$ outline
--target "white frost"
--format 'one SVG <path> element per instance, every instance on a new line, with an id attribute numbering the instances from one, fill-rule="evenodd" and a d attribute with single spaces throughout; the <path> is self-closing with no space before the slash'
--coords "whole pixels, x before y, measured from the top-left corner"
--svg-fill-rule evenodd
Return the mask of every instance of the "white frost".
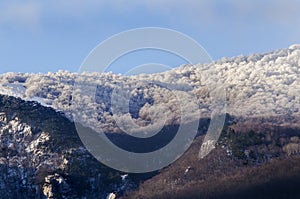
<path id="1" fill-rule="evenodd" d="M 300 94 L 300 45 L 293 45 L 288 48 L 264 54 L 256 54 L 231 58 L 224 58 L 211 64 L 182 66 L 166 72 L 155 74 L 143 74 L 136 76 L 123 76 L 110 73 L 85 73 L 81 75 L 60 70 L 56 73 L 40 74 L 20 74 L 8 73 L 0 76 L 0 93 L 20 97 L 26 100 L 35 100 L 46 106 L 50 106 L 59 111 L 63 111 L 70 120 L 74 109 L 76 109 L 81 121 L 86 124 L 108 131 L 118 131 L 115 119 L 112 115 L 111 100 L 112 91 L 115 91 L 117 98 L 114 102 L 118 104 L 127 104 L 130 97 L 134 100 L 130 109 L 136 112 L 135 118 L 128 117 L 128 110 L 121 105 L 117 110 L 118 116 L 134 123 L 135 130 L 142 129 L 146 131 L 159 128 L 158 121 L 162 121 L 166 124 L 180 122 L 181 111 L 191 112 L 191 119 L 198 116 L 189 109 L 189 101 L 180 108 L 181 93 L 195 95 L 202 115 L 210 114 L 214 107 L 210 107 L 214 101 L 210 96 L 214 91 L 206 86 L 211 82 L 222 82 L 226 91 L 227 112 L 233 115 L 246 117 L 286 115 L 299 116 Z M 74 82 L 81 83 L 80 87 L 74 87 Z M 124 129 L 133 126 L 124 124 Z M 145 82 L 155 82 L 152 84 L 145 84 Z M 76 103 L 76 107 L 72 107 L 72 103 Z"/>

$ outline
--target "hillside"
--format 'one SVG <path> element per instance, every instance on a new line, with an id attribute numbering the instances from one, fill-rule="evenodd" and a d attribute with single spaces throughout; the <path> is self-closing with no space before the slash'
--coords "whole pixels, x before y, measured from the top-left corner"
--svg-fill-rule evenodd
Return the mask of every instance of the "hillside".
<path id="1" fill-rule="evenodd" d="M 110 73 L 86 73 L 80 74 L 63 71 L 45 74 L 37 74 L 7 73 L 0 76 L 0 198 L 104 198 L 113 191 L 120 198 L 128 199 L 147 198 L 298 198 L 300 194 L 298 187 L 300 183 L 299 171 L 300 145 L 300 81 L 300 45 L 293 45 L 288 48 L 266 53 L 222 59 L 213 63 L 201 65 L 184 65 L 163 73 L 128 76 L 117 75 Z M 177 135 L 182 123 L 186 125 L 199 122 L 199 126 L 195 131 L 195 141 L 182 137 L 193 144 L 178 160 L 168 166 L 153 172 L 136 174 L 117 171 L 99 162 L 82 143 L 77 130 L 79 125 L 87 137 L 92 133 L 102 133 L 121 149 L 139 154 L 155 151 L 168 145 Z M 199 160 L 199 151 L 204 141 L 209 126 L 216 115 L 214 111 L 225 117 L 225 124 L 220 128 L 221 135 L 216 144 L 210 145 L 213 151 Z M 138 163 L 148 168 L 148 161 Z M 127 132 L 146 137 L 133 137 Z M 193 134 L 188 130 L 181 136 Z M 175 149 L 188 146 L 178 144 Z M 114 157 L 109 157 L 108 161 L 115 161 Z"/>
<path id="2" fill-rule="evenodd" d="M 287 126 L 286 121 L 282 121 L 283 117 L 273 118 L 263 124 L 259 118 L 245 120 L 230 117 L 227 121 L 215 149 L 203 159 L 199 160 L 197 156 L 203 140 L 202 128 L 199 128 L 199 133 L 191 147 L 181 158 L 171 165 L 157 172 L 142 174 L 130 174 L 123 179 L 124 174 L 103 165 L 93 158 L 81 143 L 76 132 L 74 124 L 62 115 L 51 108 L 42 106 L 35 102 L 27 102 L 17 98 L 0 95 L 0 138 L 1 142 L 0 165 L 1 173 L 0 184 L 2 188 L 0 190 L 1 198 L 105 198 L 109 192 L 115 192 L 120 198 L 124 193 L 126 198 L 188 198 L 219 198 L 246 197 L 271 198 L 296 198 L 300 195 L 297 187 L 300 182 L 299 174 L 300 136 L 299 120 L 295 119 Z M 122 135 L 109 133 L 111 139 L 122 145 L 129 150 L 133 147 L 148 149 L 162 143 L 158 140 L 147 144 L 135 145 Z M 173 133 L 174 128 L 169 128 L 164 133 L 168 135 Z M 204 122 L 201 127 L 208 125 L 210 123 Z"/>
<path id="3" fill-rule="evenodd" d="M 139 181 L 149 177 L 149 175 L 133 175 L 123 180 L 121 177 L 122 173 L 107 167 L 97 161 L 83 146 L 77 134 L 74 124 L 62 115 L 51 108 L 44 107 L 35 102 L 27 102 L 17 98 L 0 95 L 0 184 L 0 198 L 83 198 L 105 198 L 107 194 L 113 191 L 121 193 L 125 190 L 131 189 L 136 187 Z"/>
<path id="4" fill-rule="evenodd" d="M 69 119 L 80 112 L 79 116 L 82 122 L 109 131 L 119 131 L 113 115 L 117 115 L 122 121 L 132 120 L 141 127 L 157 127 L 155 117 L 149 118 L 146 112 L 153 111 L 160 117 L 167 116 L 166 124 L 179 123 L 178 98 L 185 103 L 180 104 L 193 118 L 198 117 L 189 99 L 185 99 L 184 94 L 196 97 L 201 116 L 209 116 L 212 110 L 214 110 L 217 102 L 222 101 L 226 102 L 226 112 L 232 115 L 246 117 L 265 117 L 285 115 L 299 116 L 300 96 L 299 98 L 300 86 L 299 80 L 300 70 L 299 65 L 300 45 L 293 45 L 288 48 L 262 54 L 256 54 L 231 58 L 224 58 L 211 64 L 197 65 L 185 65 L 163 73 L 153 74 L 143 74 L 136 76 L 125 76 L 108 73 L 101 74 L 95 73 L 84 73 L 79 75 L 65 71 L 60 71 L 56 73 L 40 74 L 21 74 L 9 73 L 0 75 L 0 93 L 7 95 L 19 97 L 23 99 L 37 101 L 45 106 L 49 106 L 59 111 L 63 111 Z M 129 98 L 129 111 L 119 110 L 111 100 L 113 94 L 118 96 L 115 103 L 126 104 Z M 218 86 L 226 95 L 218 97 Z M 134 130 L 139 131 L 138 126 L 134 126 Z"/>
<path id="5" fill-rule="evenodd" d="M 289 198 L 294 199 L 299 198 L 300 192 L 298 188 L 300 184 L 300 166 L 299 162 L 300 158 L 300 127 L 290 127 L 274 125 L 266 125 L 253 122 L 250 128 L 250 120 L 246 124 L 242 122 L 227 126 L 223 130 L 221 137 L 216 147 L 209 155 L 202 159 L 198 159 L 197 154 L 204 138 L 200 136 L 197 138 L 190 149 L 178 160 L 167 168 L 161 170 L 159 174 L 141 184 L 137 190 L 132 191 L 128 191 L 122 199 L 164 199 L 168 198 L 177 199 L 183 199 L 187 198 L 191 199 L 244 198 L 259 198 L 263 199 L 274 198 Z M 248 126 L 240 131 L 238 126 L 244 126 Z"/>

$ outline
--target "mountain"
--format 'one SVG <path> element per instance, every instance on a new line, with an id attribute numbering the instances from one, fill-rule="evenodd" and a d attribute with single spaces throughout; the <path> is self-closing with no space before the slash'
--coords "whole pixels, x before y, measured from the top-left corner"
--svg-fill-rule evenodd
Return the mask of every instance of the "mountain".
<path id="1" fill-rule="evenodd" d="M 38 74 L 7 73 L 0 76 L 0 94 L 20 97 L 25 100 L 37 101 L 43 105 L 52 107 L 56 110 L 64 112 L 68 118 L 72 120 L 72 115 L 80 112 L 79 116 L 82 122 L 109 131 L 119 131 L 113 116 L 117 114 L 123 120 L 132 120 L 141 126 L 150 126 L 155 128 L 155 117 L 150 119 L 146 112 L 155 111 L 158 116 L 167 115 L 167 124 L 178 123 L 178 98 L 185 102 L 181 104 L 183 110 L 187 110 L 194 118 L 191 102 L 182 95 L 187 94 L 196 98 L 201 115 L 209 116 L 214 107 L 219 92 L 216 88 L 223 89 L 224 96 L 220 96 L 226 104 L 226 112 L 232 115 L 246 117 L 264 117 L 286 115 L 294 116 L 299 114 L 300 71 L 299 67 L 300 45 L 293 45 L 288 48 L 262 54 L 256 54 L 231 58 L 224 58 L 213 63 L 200 65 L 185 65 L 163 73 L 153 74 L 143 74 L 135 76 L 125 76 L 108 73 L 84 73 L 79 75 L 65 71 L 60 71 L 56 73 Z M 119 109 L 116 103 L 127 104 L 129 98 L 129 111 Z M 114 105 L 112 100 L 113 94 L 118 95 Z"/>
<path id="2" fill-rule="evenodd" d="M 253 118 L 235 121 L 235 118 L 228 117 L 219 140 L 215 148 L 208 156 L 199 160 L 197 156 L 204 137 L 202 133 L 198 135 L 191 147 L 184 155 L 171 165 L 156 172 L 140 174 L 125 174 L 107 167 L 96 160 L 83 146 L 77 134 L 74 124 L 61 113 L 49 107 L 45 107 L 36 102 L 28 102 L 18 98 L 0 95 L 0 139 L 1 143 L 0 164 L 1 173 L 0 180 L 0 198 L 105 198 L 110 193 L 115 192 L 118 197 L 129 198 L 245 198 L 298 198 L 300 181 L 299 171 L 300 145 L 300 128 L 298 119 L 294 118 L 289 125 L 282 121 L 283 117 L 273 118 L 265 122 L 258 118 Z M 124 147 L 133 145 L 122 134 L 110 134 L 111 139 L 125 141 Z M 209 125 L 209 119 L 199 127 L 199 133 L 203 127 Z M 165 131 L 166 135 L 174 131 L 175 126 Z M 161 141 L 155 140 L 154 145 Z"/>
<path id="3" fill-rule="evenodd" d="M 268 53 L 222 59 L 213 63 L 198 65 L 185 65 L 163 73 L 132 76 L 115 75 L 111 73 L 87 73 L 79 74 L 62 71 L 56 73 L 38 74 L 6 73 L 0 76 L 0 132 L 0 198 L 106 198 L 112 191 L 120 198 L 236 198 L 244 197 L 271 198 L 297 198 L 300 194 L 297 188 L 300 184 L 299 172 L 300 138 L 299 112 L 300 98 L 299 70 L 300 45 L 293 45 L 288 48 Z M 126 150 L 138 153 L 146 153 L 160 148 L 168 144 L 174 137 L 182 122 L 189 123 L 199 119 L 199 125 L 193 144 L 184 155 L 172 164 L 155 172 L 141 174 L 123 173 L 105 166 L 95 159 L 82 143 L 76 130 L 75 123 L 80 122 L 87 132 L 101 130 L 113 143 Z M 199 160 L 198 155 L 214 110 L 227 114 L 220 138 L 209 155 Z M 136 139 L 124 134 L 128 132 L 147 135 L 159 129 L 159 133 L 149 139 Z M 185 120 L 181 121 L 184 114 Z"/>

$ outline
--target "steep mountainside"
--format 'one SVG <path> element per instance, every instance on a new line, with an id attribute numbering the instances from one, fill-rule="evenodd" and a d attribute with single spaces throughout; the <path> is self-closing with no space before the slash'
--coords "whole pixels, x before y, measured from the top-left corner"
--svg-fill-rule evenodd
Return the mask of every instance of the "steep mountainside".
<path id="1" fill-rule="evenodd" d="M 0 194 L 0 198 L 88 198 L 105 198 L 107 194 L 113 191 L 121 193 L 126 189 L 134 188 L 140 180 L 149 175 L 140 176 L 136 175 L 132 175 L 122 180 L 121 173 L 111 169 L 101 164 L 92 156 L 88 152 L 81 143 L 74 126 L 70 121 L 61 114 L 50 108 L 44 107 L 35 102 L 27 102 L 17 98 L 0 95 Z"/>
<path id="2" fill-rule="evenodd" d="M 192 146 L 181 158 L 171 165 L 157 172 L 145 174 L 124 174 L 106 167 L 93 158 L 80 142 L 73 123 L 52 108 L 44 107 L 35 102 L 27 102 L 17 98 L 0 95 L 0 168 L 1 172 L 0 181 L 0 198 L 105 198 L 111 192 L 115 192 L 119 198 L 125 193 L 125 198 L 228 198 L 235 197 L 284 198 L 287 194 L 289 198 L 297 198 L 300 194 L 297 188 L 300 184 L 299 168 L 300 142 L 300 132 L 299 119 L 295 118 L 291 119 L 283 117 L 264 119 L 239 119 L 237 123 L 235 118 L 228 117 L 220 139 L 214 150 L 204 159 L 198 160 L 198 154 L 203 138 L 203 129 L 199 128 L 199 134 Z M 135 146 L 121 134 L 108 134 L 112 140 L 121 143 L 122 147 Z M 164 131 L 165 134 L 174 133 L 175 126 Z M 147 146 L 154 147 L 161 141 L 157 140 Z M 210 120 L 203 120 L 201 127 L 207 126 Z M 286 125 L 288 120 L 290 124 Z"/>
<path id="3" fill-rule="evenodd" d="M 141 198 L 236 198 L 244 197 L 259 198 L 298 198 L 300 181 L 299 171 L 300 139 L 300 81 L 300 45 L 293 45 L 288 48 L 268 53 L 237 57 L 229 59 L 225 58 L 211 64 L 197 65 L 185 65 L 164 73 L 129 76 L 115 75 L 111 73 L 88 73 L 78 74 L 65 71 L 45 74 L 22 74 L 8 73 L 0 76 L 0 105 L 0 198 L 104 198 L 113 191 L 117 196 L 130 199 Z M 171 165 L 158 171 L 144 174 L 133 174 L 121 173 L 98 162 L 81 143 L 74 124 L 74 118 L 79 116 L 79 121 L 89 130 L 99 129 L 121 148 L 138 153 L 144 153 L 156 150 L 168 144 L 176 134 L 183 114 L 186 114 L 186 123 L 200 119 L 200 124 L 195 141 L 192 146 L 184 155 Z M 199 160 L 198 155 L 207 127 L 211 123 L 210 116 L 216 107 L 228 113 L 220 139 L 212 152 L 204 158 Z M 130 130 L 137 133 L 158 129 L 163 122 L 164 126 L 158 134 L 148 139 L 136 139 L 125 134 L 119 125 L 124 124 L 125 131 Z M 222 100 L 213 97 L 222 91 L 227 91 Z M 197 111 L 198 106 L 201 116 Z"/>

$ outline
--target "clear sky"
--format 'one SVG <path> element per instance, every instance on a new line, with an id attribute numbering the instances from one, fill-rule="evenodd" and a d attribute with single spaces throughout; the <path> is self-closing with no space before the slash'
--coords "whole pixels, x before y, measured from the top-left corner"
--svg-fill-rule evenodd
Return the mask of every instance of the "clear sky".
<path id="1" fill-rule="evenodd" d="M 254 0 L 250 1 L 242 0 L 187 0 L 183 1 L 171 0 L 116 0 L 112 1 L 80 0 L 66 0 L 62 1 L 44 0 L 30 0 L 26 1 L 0 0 L 0 73 L 9 72 L 40 72 L 44 73 L 50 71 L 54 72 L 60 69 L 72 71 L 76 71 L 90 51 L 102 41 L 116 33 L 130 29 L 151 26 L 173 29 L 184 33 L 193 38 L 204 47 L 214 60 L 224 57 L 228 57 L 259 52 L 264 52 L 280 48 L 284 48 L 295 43 L 300 43 L 300 0 Z M 147 60 L 143 60 L 143 56 L 136 56 L 137 63 L 146 62 L 163 58 L 150 53 Z M 165 62 L 172 66 L 179 65 L 182 60 L 178 59 L 166 58 Z M 133 60 L 122 63 L 135 65 Z"/>

